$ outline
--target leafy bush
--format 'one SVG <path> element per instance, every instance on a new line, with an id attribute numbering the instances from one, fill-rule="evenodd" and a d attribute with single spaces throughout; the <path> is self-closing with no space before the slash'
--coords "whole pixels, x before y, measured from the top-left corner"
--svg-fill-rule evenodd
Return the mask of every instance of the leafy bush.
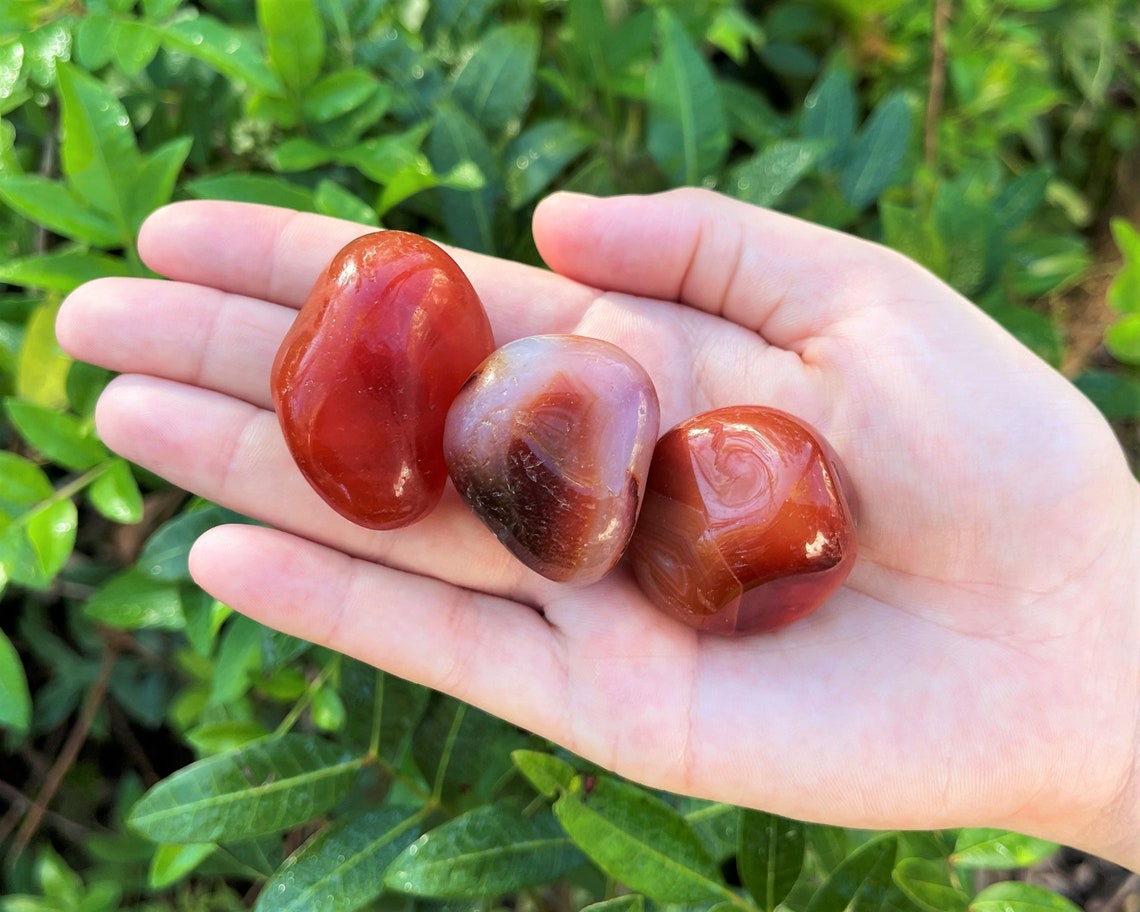
<path id="1" fill-rule="evenodd" d="M 473 249 L 536 263 L 528 222 L 535 200 L 558 187 L 611 195 L 694 183 L 884 242 L 917 259 L 985 308 L 1048 360 L 1071 367 L 1067 296 L 1105 273 L 1095 244 L 1121 159 L 1139 147 L 1136 1 L 964 0 L 950 19 L 920 0 L 748 4 L 726 0 L 635 3 L 612 0 L 262 1 L 106 0 L 10 0 L 0 10 L 0 374 L 5 416 L 0 464 L 0 720 L 9 754 L 0 767 L 11 809 L 0 821 L 0 841 L 14 860 L 0 909 L 241 909 L 252 886 L 258 910 L 425 907 L 546 891 L 549 903 L 616 912 L 670 904 L 743 909 L 905 909 L 1074 908 L 1059 897 L 1024 884 L 1000 883 L 976 892 L 974 871 L 1031 865 L 1054 846 L 994 830 L 867 835 L 654 792 L 619 780 L 475 709 L 235 616 L 189 581 L 188 547 L 205 528 L 241 517 L 182 493 L 110 453 L 94 434 L 92 410 L 108 374 L 63 356 L 51 331 L 61 297 L 90 277 L 146 274 L 133 245 L 142 218 L 172 198 L 205 197 L 266 202 L 424 233 Z M 1123 218 L 1112 229 L 1125 263 L 1108 296 L 1116 312 L 1102 348 L 1075 364 L 1075 382 L 1127 433 L 1140 412 L 1140 233 Z"/>

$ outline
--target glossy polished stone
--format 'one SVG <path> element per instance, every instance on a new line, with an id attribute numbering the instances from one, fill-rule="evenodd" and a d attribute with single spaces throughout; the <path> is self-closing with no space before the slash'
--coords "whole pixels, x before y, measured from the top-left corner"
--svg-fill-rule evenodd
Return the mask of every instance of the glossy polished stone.
<path id="1" fill-rule="evenodd" d="M 629 548 L 630 560 L 642 590 L 656 606 L 698 630 L 728 635 L 777 629 L 811 613 L 846 580 L 857 554 L 855 526 L 837 457 L 819 435 L 797 419 L 777 410 L 750 405 L 719 409 L 696 416 L 666 433 L 656 446 L 640 518 Z"/>
<path id="2" fill-rule="evenodd" d="M 338 253 L 320 276 L 278 351 L 271 377 L 274 402 L 288 448 L 305 478 L 333 508 L 356 524 L 379 530 L 405 526 L 426 516 L 439 501 L 447 479 L 442 447 L 446 411 L 473 369 L 493 350 L 492 332 L 482 304 L 462 270 L 440 247 L 415 234 L 386 230 L 358 238 Z"/>
<path id="3" fill-rule="evenodd" d="M 444 449 L 451 478 L 464 501 L 521 562 L 552 580 L 586 584 L 602 578 L 622 556 L 635 523 L 659 425 L 659 403 L 651 381 L 643 368 L 617 347 L 597 340 L 572 335 L 548 335 L 522 338 L 496 351 L 479 367 L 453 403 L 445 426 Z"/>

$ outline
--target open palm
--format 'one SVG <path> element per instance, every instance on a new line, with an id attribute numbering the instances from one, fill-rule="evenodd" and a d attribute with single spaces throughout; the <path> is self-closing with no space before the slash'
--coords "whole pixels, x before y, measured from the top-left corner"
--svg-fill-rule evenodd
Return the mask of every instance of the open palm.
<path id="1" fill-rule="evenodd" d="M 60 311 L 59 338 L 74 355 L 121 372 L 99 403 L 98 424 L 105 441 L 123 455 L 185 487 L 275 527 L 226 526 L 207 533 L 191 555 L 195 578 L 219 599 L 263 622 L 467 700 L 646 784 L 805 818 L 867 828 L 1002 824 L 1110 852 L 1116 839 L 1109 822 L 1135 762 L 1140 630 L 1135 604 L 1140 492 L 1107 425 L 1071 386 L 948 288 L 907 260 L 876 246 L 698 190 L 604 200 L 564 195 L 547 200 L 536 214 L 535 237 L 554 273 L 455 251 L 489 310 L 498 345 L 534 333 L 575 332 L 615 342 L 646 366 L 661 397 L 663 429 L 701 410 L 730 404 L 768 404 L 798 414 L 828 437 L 851 475 L 860 514 L 860 558 L 846 586 L 816 614 L 777 633 L 733 640 L 699 635 L 651 609 L 624 568 L 589 588 L 551 583 L 517 564 L 449 491 L 433 516 L 409 529 L 379 534 L 338 518 L 308 487 L 288 457 L 271 404 L 268 377 L 276 348 L 322 266 L 364 227 L 270 208 L 223 203 L 184 203 L 161 211 L 145 225 L 139 247 L 151 267 L 175 281 L 104 279 L 78 290 Z"/>

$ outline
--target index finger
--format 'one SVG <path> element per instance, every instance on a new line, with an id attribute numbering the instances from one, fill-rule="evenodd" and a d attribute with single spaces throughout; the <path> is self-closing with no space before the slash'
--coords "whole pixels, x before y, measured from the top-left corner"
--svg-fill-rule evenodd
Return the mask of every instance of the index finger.
<path id="1" fill-rule="evenodd" d="M 257 204 L 220 201 L 187 201 L 170 205 L 153 213 L 143 225 L 138 242 L 140 254 L 149 267 L 168 278 L 296 308 L 303 304 L 316 279 L 331 259 L 348 241 L 377 229 L 339 219 Z M 469 277 L 488 310 L 498 343 L 539 332 L 570 332 L 597 294 L 590 287 L 541 269 L 453 248 L 445 248 Z"/>

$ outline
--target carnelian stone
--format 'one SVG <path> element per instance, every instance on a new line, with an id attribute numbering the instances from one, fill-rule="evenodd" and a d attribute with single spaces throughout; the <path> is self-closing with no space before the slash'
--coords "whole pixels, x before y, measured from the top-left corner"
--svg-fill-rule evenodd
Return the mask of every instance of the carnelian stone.
<path id="1" fill-rule="evenodd" d="M 634 527 L 659 425 L 659 407 L 655 389 L 644 369 L 620 349 L 600 340 L 570 335 L 548 335 L 523 338 L 504 346 L 484 361 L 454 401 L 447 419 L 444 447 L 450 475 L 461 497 L 512 553 L 527 566 L 554 581 L 588 584 L 602 578 L 622 556 Z"/>
<path id="2" fill-rule="evenodd" d="M 474 368 L 493 350 L 492 330 L 480 299 L 459 266 L 439 246 L 416 234 L 385 230 L 360 237 L 339 252 L 318 279 L 280 347 L 271 374 L 272 396 L 288 448 L 305 478 L 336 512 L 360 525 L 380 530 L 405 526 L 426 516 L 440 500 L 447 478 L 441 441 L 447 409 Z"/>
<path id="3" fill-rule="evenodd" d="M 846 580 L 857 554 L 855 523 L 837 456 L 816 432 L 784 411 L 755 406 L 738 406 L 709 411 L 684 422 L 663 435 L 655 449 L 641 514 L 629 548 L 630 561 L 643 592 L 657 607 L 699 630 L 727 635 L 777 629 L 816 610 Z"/>

